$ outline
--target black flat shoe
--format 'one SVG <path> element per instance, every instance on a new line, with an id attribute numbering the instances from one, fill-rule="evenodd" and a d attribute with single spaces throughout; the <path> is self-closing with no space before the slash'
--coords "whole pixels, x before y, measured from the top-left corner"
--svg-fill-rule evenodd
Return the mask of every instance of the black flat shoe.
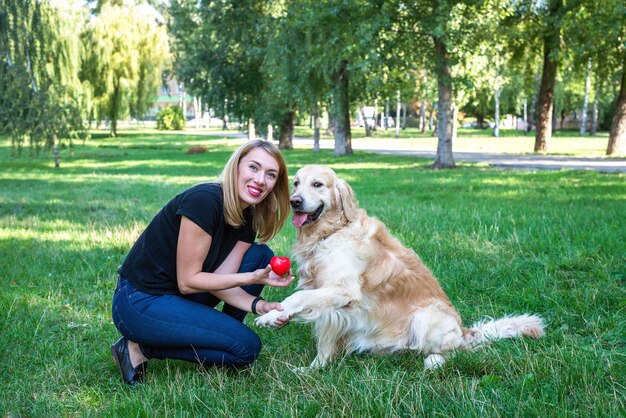
<path id="1" fill-rule="evenodd" d="M 124 383 L 134 386 L 142 380 L 147 369 L 147 361 L 133 368 L 131 362 L 126 338 L 122 337 L 115 343 L 111 346 L 111 350 L 113 357 L 119 368 Z"/>

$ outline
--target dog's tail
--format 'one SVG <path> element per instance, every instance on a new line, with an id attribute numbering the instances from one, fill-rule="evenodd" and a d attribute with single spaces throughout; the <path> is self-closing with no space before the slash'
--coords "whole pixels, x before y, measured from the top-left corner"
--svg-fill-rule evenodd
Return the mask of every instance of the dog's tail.
<path id="1" fill-rule="evenodd" d="M 474 324 L 464 334 L 465 345 L 469 348 L 474 348 L 489 341 L 499 339 L 521 337 L 525 336 L 533 338 L 541 338 L 545 333 L 543 319 L 537 315 L 526 315 L 507 316 L 497 319 L 490 319 L 481 321 Z"/>

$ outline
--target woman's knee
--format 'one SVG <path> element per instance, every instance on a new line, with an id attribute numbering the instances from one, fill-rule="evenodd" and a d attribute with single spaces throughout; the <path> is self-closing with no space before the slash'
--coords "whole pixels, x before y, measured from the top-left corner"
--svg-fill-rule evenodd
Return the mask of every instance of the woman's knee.
<path id="1" fill-rule="evenodd" d="M 247 365 L 253 363 L 258 357 L 262 348 L 262 344 L 260 338 L 254 332 L 250 331 L 250 333 L 244 338 L 239 341 L 240 345 L 240 349 L 235 354 L 238 360 L 236 365 Z"/>
<path id="2" fill-rule="evenodd" d="M 266 267 L 269 263 L 274 254 L 270 247 L 265 244 L 258 244 L 254 243 L 248 250 L 245 254 L 241 263 L 240 272 L 246 272 L 253 271 L 257 269 Z"/>

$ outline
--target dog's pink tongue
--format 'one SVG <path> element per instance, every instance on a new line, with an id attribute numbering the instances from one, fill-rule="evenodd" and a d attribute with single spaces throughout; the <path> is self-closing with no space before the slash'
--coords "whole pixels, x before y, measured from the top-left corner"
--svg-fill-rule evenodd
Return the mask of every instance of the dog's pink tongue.
<path id="1" fill-rule="evenodd" d="M 294 213 L 292 219 L 292 224 L 297 227 L 301 227 L 305 222 L 307 218 L 308 215 L 305 213 Z"/>

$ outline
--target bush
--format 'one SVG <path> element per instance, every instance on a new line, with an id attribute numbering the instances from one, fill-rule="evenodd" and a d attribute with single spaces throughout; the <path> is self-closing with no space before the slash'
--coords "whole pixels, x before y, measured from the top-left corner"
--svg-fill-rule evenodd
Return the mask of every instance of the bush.
<path id="1" fill-rule="evenodd" d="M 157 129 L 162 130 L 182 130 L 186 122 L 185 117 L 182 110 L 179 106 L 171 105 L 164 109 L 159 111 L 156 116 L 157 125 Z"/>

